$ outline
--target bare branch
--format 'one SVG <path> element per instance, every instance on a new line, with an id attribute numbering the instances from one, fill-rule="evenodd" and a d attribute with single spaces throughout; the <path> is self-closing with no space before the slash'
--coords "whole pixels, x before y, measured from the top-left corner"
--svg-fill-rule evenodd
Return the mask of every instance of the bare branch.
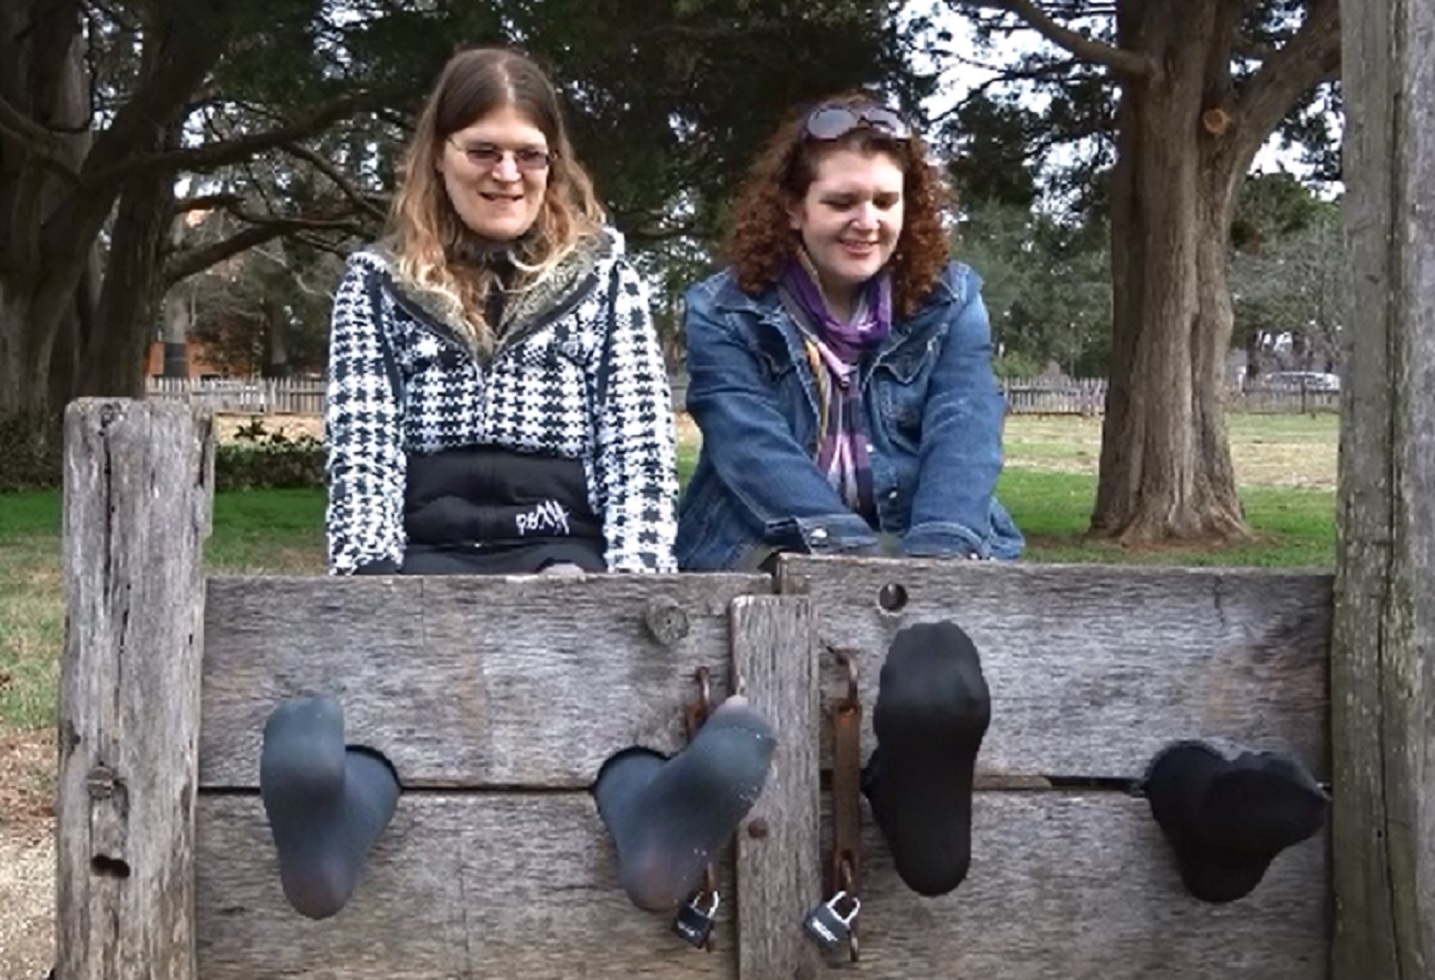
<path id="1" fill-rule="evenodd" d="M 286 152 L 303 160 L 328 177 L 358 209 L 379 223 L 386 220 L 385 210 L 374 203 L 371 196 L 367 194 L 331 163 L 319 154 L 297 143 L 287 143 L 281 148 Z"/>
<path id="2" fill-rule="evenodd" d="M 91 179 L 100 182 L 126 177 L 137 171 L 158 168 L 171 170 L 204 171 L 239 162 L 259 153 L 306 138 L 324 130 L 337 121 L 368 109 L 378 96 L 366 91 L 344 96 L 316 109 L 306 116 L 272 130 L 196 147 L 160 153 L 136 155 L 96 175 Z"/>
<path id="3" fill-rule="evenodd" d="M 355 222 L 324 217 L 280 217 L 251 215 L 236 209 L 231 213 L 247 222 L 249 226 L 222 240 L 206 245 L 174 253 L 166 264 L 163 275 L 165 289 L 170 288 L 187 278 L 248 250 L 282 236 L 300 234 L 311 231 L 336 231 L 355 236 L 363 236 L 364 230 Z"/>
<path id="4" fill-rule="evenodd" d="M 297 240 L 315 249 L 344 258 L 348 256 L 351 250 L 342 242 L 332 242 L 318 235 L 298 231 L 293 237 Z M 301 286 L 306 292 L 315 293 L 316 291 L 304 286 L 301 280 Z M 326 296 L 327 291 L 323 291 Z"/>
<path id="5" fill-rule="evenodd" d="M 980 8 L 1004 10 L 1017 16 L 1029 27 L 1057 46 L 1085 60 L 1103 65 L 1121 74 L 1149 78 L 1157 73 L 1158 65 L 1151 58 L 1092 39 L 1057 22 L 1032 0 L 948 0 L 952 8 Z"/>
<path id="6" fill-rule="evenodd" d="M 1000 74 L 973 86 L 961 100 L 932 118 L 931 122 L 935 124 L 954 116 L 974 100 L 985 95 L 988 90 L 999 85 L 1020 81 L 1038 81 L 1067 74 L 1085 62 L 1075 58 L 1071 58 L 1045 64 L 1033 69 L 1025 70 L 1013 69 L 999 70 Z"/>
<path id="7" fill-rule="evenodd" d="M 1244 173 L 1267 138 L 1306 93 L 1319 84 L 1339 77 L 1341 50 L 1340 10 L 1338 0 L 1314 0 L 1302 25 L 1286 44 L 1268 58 L 1251 78 L 1235 107 L 1237 129 L 1230 153 L 1234 172 Z"/>

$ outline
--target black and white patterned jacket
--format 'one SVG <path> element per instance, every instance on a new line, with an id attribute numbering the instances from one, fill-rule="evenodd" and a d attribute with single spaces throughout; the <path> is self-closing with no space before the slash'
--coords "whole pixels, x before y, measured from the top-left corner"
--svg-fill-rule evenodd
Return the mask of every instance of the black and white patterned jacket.
<path id="1" fill-rule="evenodd" d="M 675 436 L 667 374 L 654 331 L 645 285 L 624 256 L 621 235 L 610 230 L 588 240 L 539 286 L 512 296 L 503 313 L 498 344 L 490 358 L 478 358 L 440 297 L 399 274 L 393 255 L 382 244 L 352 254 L 333 304 L 326 422 L 328 501 L 326 520 L 330 572 L 345 575 L 371 564 L 401 566 L 405 547 L 404 496 L 407 457 L 473 446 L 491 446 L 576 460 L 583 463 L 592 510 L 602 521 L 609 571 L 673 572 L 676 492 Z"/>

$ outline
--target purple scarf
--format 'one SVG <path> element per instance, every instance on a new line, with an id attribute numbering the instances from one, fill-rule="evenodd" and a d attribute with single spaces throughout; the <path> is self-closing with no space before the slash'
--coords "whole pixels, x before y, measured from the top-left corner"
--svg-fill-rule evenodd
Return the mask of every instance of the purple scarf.
<path id="1" fill-rule="evenodd" d="M 819 393 L 819 419 L 816 463 L 849 507 L 875 526 L 875 507 L 868 442 L 868 430 L 859 392 L 852 378 L 864 352 L 878 346 L 890 335 L 892 323 L 891 275 L 884 270 L 861 287 L 852 317 L 845 321 L 834 316 L 805 253 L 800 252 L 787 266 L 778 284 L 779 297 L 804 333 L 804 345 Z"/>
<path id="2" fill-rule="evenodd" d="M 800 322 L 831 348 L 844 363 L 855 364 L 864 350 L 878 346 L 890 335 L 892 323 L 892 290 L 890 273 L 884 270 L 865 283 L 858 291 L 856 307 L 850 319 L 843 322 L 834 315 L 820 287 L 816 272 L 805 252 L 799 248 L 797 255 L 790 260 L 778 287 L 794 297 L 806 316 Z"/>

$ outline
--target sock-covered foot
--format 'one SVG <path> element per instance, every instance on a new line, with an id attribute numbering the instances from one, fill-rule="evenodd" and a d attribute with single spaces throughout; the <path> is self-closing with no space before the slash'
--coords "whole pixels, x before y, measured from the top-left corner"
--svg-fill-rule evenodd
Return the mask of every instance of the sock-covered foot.
<path id="1" fill-rule="evenodd" d="M 863 788 L 903 881 L 921 896 L 936 896 L 952 891 L 964 880 L 970 865 L 972 794 L 975 760 L 990 720 L 990 698 L 976 649 L 965 631 L 946 621 L 912 625 L 896 634 L 881 672 L 873 722 L 877 745 L 863 773 Z"/>
<path id="2" fill-rule="evenodd" d="M 1324 823 L 1330 797 L 1296 761 L 1271 753 L 1243 753 L 1232 761 L 1204 742 L 1176 742 L 1160 751 L 1149 766 L 1143 784 L 1154 816 L 1174 851 L 1184 886 L 1195 898 L 1214 903 L 1234 901 L 1250 893 L 1259 883 L 1270 864 L 1281 851 L 1315 835 Z"/>
<path id="3" fill-rule="evenodd" d="M 387 761 L 366 749 L 345 747 L 341 709 L 333 697 L 303 697 L 284 703 L 272 713 L 265 727 L 260 770 L 261 796 L 279 857 L 281 881 L 286 897 L 298 913 L 319 920 L 337 914 L 352 894 L 369 849 L 393 816 L 399 792 L 397 777 Z"/>
<path id="4" fill-rule="evenodd" d="M 696 889 L 708 862 L 754 805 L 765 783 L 775 745 L 771 724 L 742 697 L 731 697 L 712 713 L 688 747 L 669 759 L 645 749 L 627 749 L 610 758 L 601 769 L 593 789 L 598 811 L 615 843 L 621 883 L 632 901 L 641 908 L 658 912 L 674 908 Z"/>

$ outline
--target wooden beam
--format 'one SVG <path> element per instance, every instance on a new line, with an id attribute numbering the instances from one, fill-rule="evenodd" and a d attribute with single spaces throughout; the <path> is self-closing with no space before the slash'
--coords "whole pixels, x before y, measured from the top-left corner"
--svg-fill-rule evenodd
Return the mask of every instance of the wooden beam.
<path id="1" fill-rule="evenodd" d="M 209 416 L 180 403 L 84 399 L 69 405 L 65 418 L 63 549 L 67 620 L 60 698 L 57 824 L 57 975 L 68 980 L 195 980 L 194 865 L 193 843 L 203 630 L 203 544 L 209 528 L 214 446 Z"/>
<path id="2" fill-rule="evenodd" d="M 1427 0 L 1342 0 L 1343 50 L 1345 219 L 1350 275 L 1344 329 L 1346 355 L 1338 499 L 1338 552 L 1332 660 L 1335 930 L 1333 965 L 1335 980 L 1428 978 L 1435 969 L 1435 228 L 1430 195 L 1435 182 L 1435 5 Z"/>
<path id="3" fill-rule="evenodd" d="M 534 577 L 292 577 L 216 578 L 209 581 L 200 776 L 205 788 L 257 788 L 259 748 L 265 719 L 279 702 L 308 691 L 333 693 L 344 708 L 347 738 L 385 753 L 408 788 L 497 787 L 587 788 L 607 755 L 632 743 L 671 753 L 683 745 L 682 704 L 696 696 L 693 673 L 704 665 L 714 677 L 713 697 L 725 696 L 729 656 L 728 603 L 737 596 L 772 591 L 770 577 L 749 575 L 612 576 L 565 579 Z"/>
<path id="4" fill-rule="evenodd" d="M 611 851 L 589 797 L 578 793 L 419 793 L 404 796 L 349 905 L 335 918 L 311 923 L 288 908 L 280 891 L 272 841 L 257 797 L 202 793 L 198 839 L 199 964 L 204 980 L 430 980 L 446 977 L 609 980 L 850 976 L 878 980 L 930 977 L 995 977 L 1001 980 L 1196 980 L 1324 980 L 1328 973 L 1327 839 L 1311 840 L 1280 854 L 1250 896 L 1222 906 L 1202 903 L 1186 894 L 1146 802 L 1117 792 L 980 792 L 974 804 L 973 868 L 959 889 L 939 899 L 920 898 L 900 883 L 875 824 L 865 827 L 861 962 L 814 969 L 800 919 L 817 884 L 816 821 L 769 826 L 766 838 L 739 830 L 737 863 L 742 893 L 731 902 L 731 863 L 724 862 L 720 882 L 725 896 L 712 954 L 694 950 L 669 931 L 669 918 L 641 912 L 629 904 L 616 880 Z M 771 806 L 801 782 L 770 785 L 753 818 L 783 819 Z"/>
<path id="5" fill-rule="evenodd" d="M 297 915 L 282 896 L 272 837 L 257 796 L 202 793 L 198 840 L 199 967 L 203 980 L 435 980 L 442 978 L 522 978 L 526 980 L 734 980 L 737 941 L 732 928 L 736 902 L 721 905 L 712 953 L 694 949 L 671 931 L 671 917 L 642 912 L 630 903 L 617 880 L 611 845 L 588 793 L 426 793 L 404 794 L 391 824 L 375 845 L 353 898 L 336 917 L 316 922 Z M 731 897 L 731 861 L 720 873 L 720 889 Z"/>
<path id="6" fill-rule="evenodd" d="M 820 780 L 817 749 L 819 734 L 818 672 L 810 603 L 805 597 L 753 597 L 734 600 L 732 611 L 732 669 L 745 686 L 748 698 L 773 722 L 777 742 L 772 771 L 761 797 L 737 835 L 739 980 L 768 980 L 779 977 L 817 977 L 822 971 L 821 956 L 802 926 L 805 913 L 822 901 L 822 856 L 819 852 Z"/>
<path id="7" fill-rule="evenodd" d="M 1055 777 L 1131 779 L 1139 776 L 1154 753 L 1170 741 L 1203 737 L 1230 749 L 1241 747 L 1289 752 L 1320 778 L 1328 777 L 1328 664 L 1331 578 L 1328 574 L 1265 570 L 1036 565 L 1017 563 L 793 557 L 782 560 L 780 590 L 810 594 L 821 642 L 855 652 L 864 704 L 875 704 L 878 675 L 893 635 L 909 623 L 948 618 L 968 629 L 981 654 L 992 698 L 992 721 L 977 760 L 979 779 L 990 786 Z M 843 689 L 834 659 L 824 658 L 824 693 L 835 698 Z M 871 745 L 870 709 L 863 740 Z"/>

